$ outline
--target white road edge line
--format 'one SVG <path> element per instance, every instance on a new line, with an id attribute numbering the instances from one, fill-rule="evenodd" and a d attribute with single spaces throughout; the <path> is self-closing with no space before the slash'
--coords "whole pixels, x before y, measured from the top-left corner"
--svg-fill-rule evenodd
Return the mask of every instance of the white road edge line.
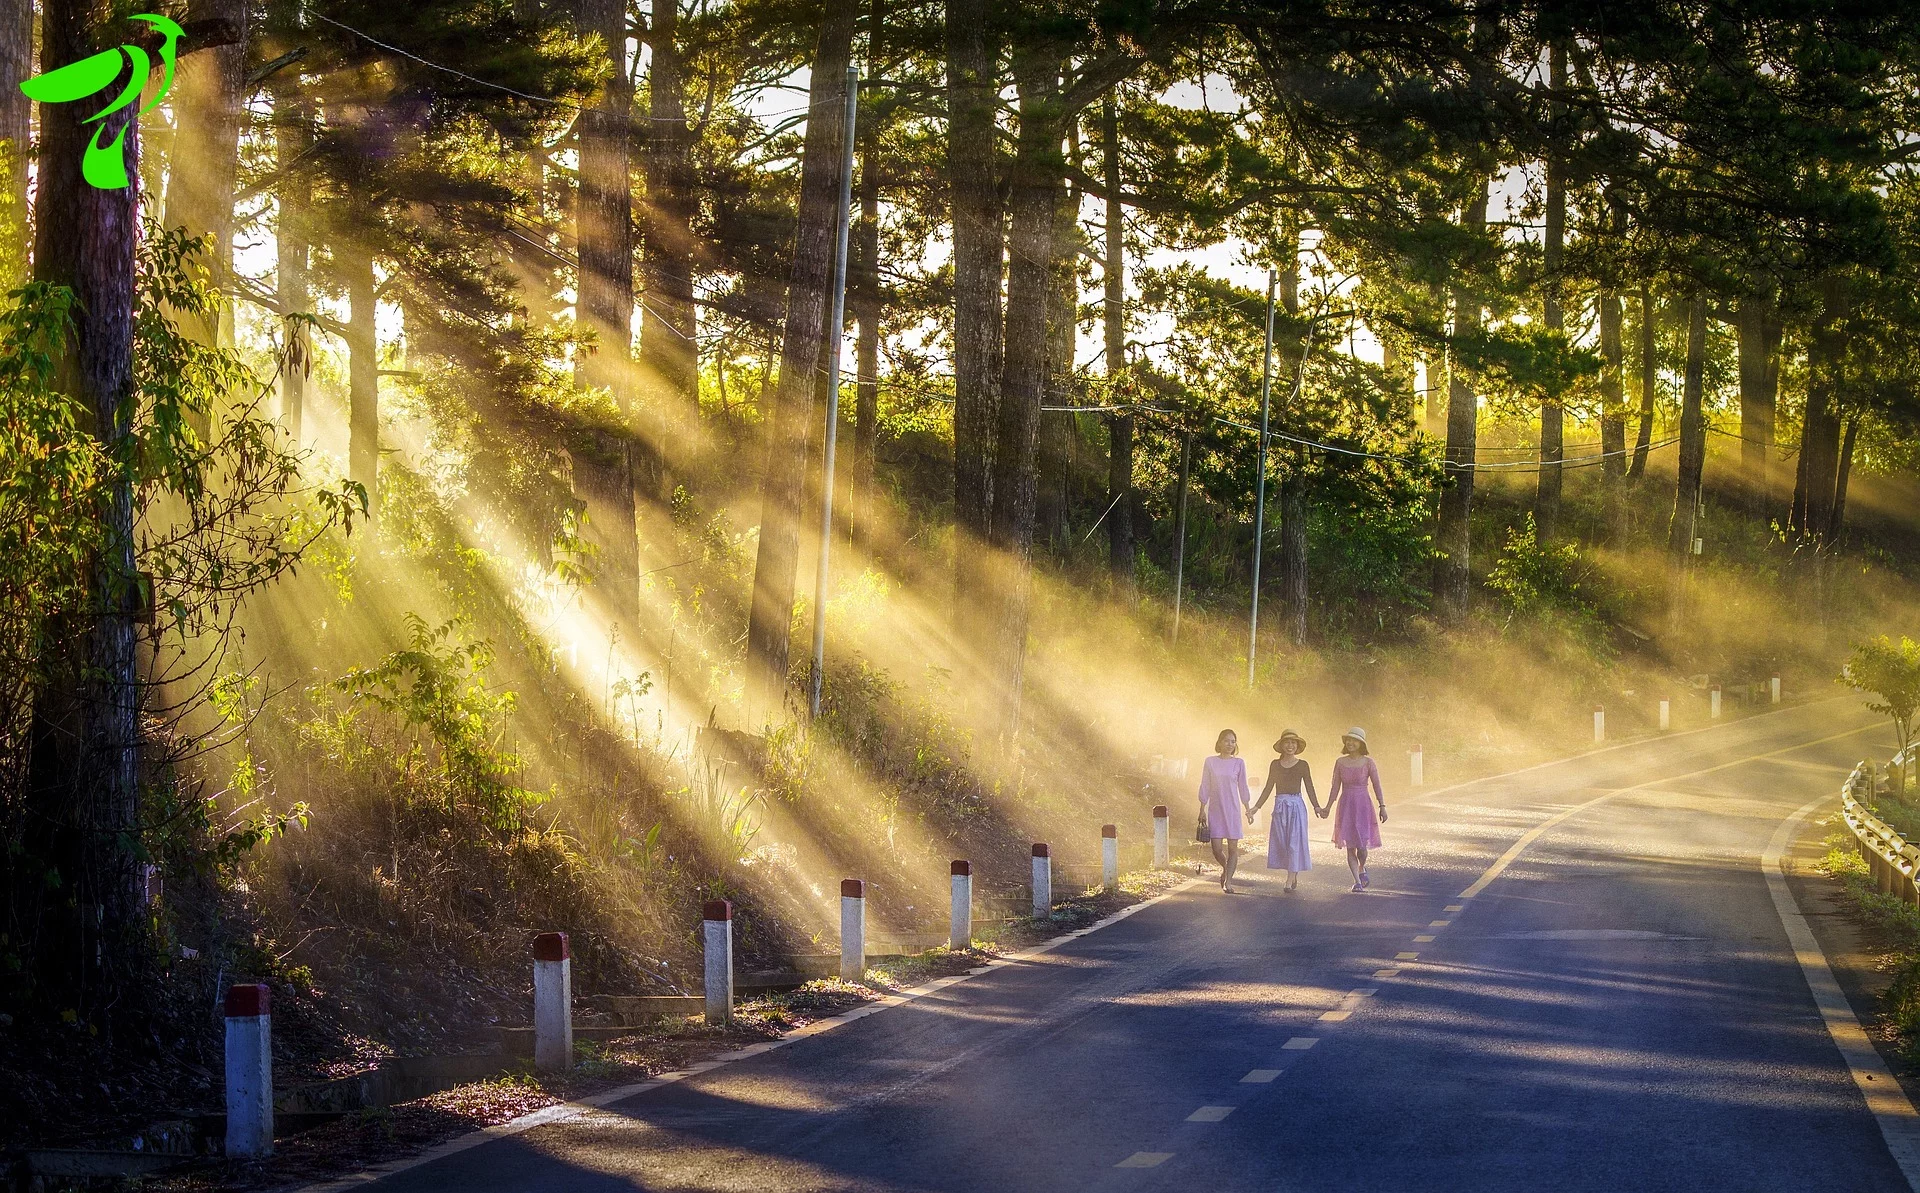
<path id="1" fill-rule="evenodd" d="M 1778 826 L 1762 857 L 1761 865 L 1774 906 L 1825 1027 L 1881 1131 L 1889 1151 L 1912 1190 L 1920 1190 L 1920 1114 L 1890 1072 L 1860 1024 L 1837 981 L 1825 955 L 1797 903 L 1784 873 L 1785 855 L 1796 830 L 1812 811 L 1835 797 L 1827 795 L 1801 806 Z"/>
<path id="2" fill-rule="evenodd" d="M 769 1041 L 757 1043 L 655 1078 L 549 1106 L 506 1122 L 467 1133 L 406 1159 L 374 1166 L 338 1179 L 297 1187 L 292 1193 L 330 1193 L 361 1188 L 383 1179 L 451 1156 L 497 1139 L 514 1136 L 549 1123 L 569 1121 L 621 1101 L 836 1028 L 979 976 L 971 972 L 934 979 L 831 1017 L 795 1029 Z M 1057 936 L 1021 952 L 1003 955 L 981 968 L 979 974 L 1043 954 L 1124 919 L 1203 882 L 1198 875 L 1154 897 L 1126 907 L 1078 931 Z"/>

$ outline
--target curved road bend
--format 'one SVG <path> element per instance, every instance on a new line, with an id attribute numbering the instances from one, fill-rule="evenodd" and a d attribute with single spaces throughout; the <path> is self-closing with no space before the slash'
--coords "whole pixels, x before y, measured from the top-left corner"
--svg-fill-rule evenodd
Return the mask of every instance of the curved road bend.
<path id="1" fill-rule="evenodd" d="M 653 1090 L 607 1108 L 461 1151 L 378 1182 L 388 1190 L 1474 1190 L 1908 1189 L 1820 1017 L 1764 883 L 1758 859 L 1783 818 L 1836 786 L 1853 761 L 1884 744 L 1875 719 L 1833 701 L 1412 798 L 1389 790 L 1390 819 L 1369 895 L 1348 895 L 1345 869 L 1316 821 L 1316 868 L 1291 897 L 1257 864 L 1238 899 L 1199 885 L 1099 932 L 805 1041 Z M 1528 831 L 1585 804 L 1539 835 L 1472 899 L 1458 898 Z"/>

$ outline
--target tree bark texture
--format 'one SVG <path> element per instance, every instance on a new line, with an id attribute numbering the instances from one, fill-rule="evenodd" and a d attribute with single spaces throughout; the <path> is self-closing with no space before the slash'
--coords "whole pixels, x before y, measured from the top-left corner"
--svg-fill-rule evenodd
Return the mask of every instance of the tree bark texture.
<path id="1" fill-rule="evenodd" d="M 876 471 L 878 374 L 882 305 L 880 265 L 880 157 L 878 120 L 867 118 L 862 129 L 859 171 L 860 218 L 856 236 L 858 269 L 853 301 L 858 327 L 855 351 L 855 439 L 850 481 L 853 497 L 850 506 L 855 542 L 871 543 L 876 505 L 874 489 Z M 881 30 L 882 4 L 875 0 L 868 17 L 869 59 L 875 58 Z"/>
<path id="2" fill-rule="evenodd" d="M 984 628 L 976 621 L 986 604 L 978 599 L 983 590 L 993 495 L 993 454 L 1000 401 L 1002 283 L 1005 241 L 997 175 L 998 45 L 990 25 L 987 0 L 948 0 L 946 11 L 947 84 L 949 107 L 948 150 L 953 232 L 954 304 L 954 385 L 955 620 L 964 638 L 977 643 Z"/>
<path id="3" fill-rule="evenodd" d="M 648 42 L 652 51 L 648 79 L 650 108 L 645 137 L 645 202 L 640 223 L 644 231 L 644 290 L 640 355 L 645 392 L 637 396 L 638 431 L 647 451 L 635 461 L 641 487 L 657 500 L 670 500 L 666 477 L 676 469 L 674 445 L 697 443 L 699 388 L 698 329 L 693 281 L 698 249 L 692 225 L 696 201 L 696 182 L 692 159 L 692 135 L 685 120 L 683 59 L 679 40 L 678 0 L 656 0 Z"/>
<path id="4" fill-rule="evenodd" d="M 1598 298 L 1598 322 L 1602 368 L 1600 376 L 1601 405 L 1600 420 L 1601 465 L 1607 511 L 1608 534 L 1617 538 L 1623 533 L 1626 507 L 1624 485 L 1628 465 L 1625 436 L 1625 406 L 1623 376 L 1624 351 L 1622 342 L 1623 316 L 1621 300 L 1616 292 L 1609 289 L 1600 291 Z"/>
<path id="5" fill-rule="evenodd" d="M 27 201 L 28 164 L 31 147 L 31 103 L 19 88 L 22 82 L 32 76 L 33 6 L 31 0 L 15 0 L 0 7 L 0 236 L 6 248 L 0 248 L 0 263 L 23 269 L 26 261 L 11 261 L 12 246 L 25 244 L 28 214 Z M 16 275 L 0 276 L 0 289 L 10 289 L 20 278 Z"/>
<path id="6" fill-rule="evenodd" d="M 1830 543 L 1839 544 L 1843 535 L 1849 483 L 1860 420 L 1858 413 L 1846 418 L 1844 433 L 1838 451 L 1834 499 L 1826 535 Z"/>
<path id="7" fill-rule="evenodd" d="M 1445 620 L 1459 623 L 1468 613 L 1470 594 L 1470 518 L 1477 447 L 1477 397 L 1458 368 L 1450 370 L 1445 476 L 1441 492 L 1436 545 L 1441 554 L 1436 562 L 1435 595 L 1437 608 Z M 1479 330 L 1483 312 L 1476 296 L 1457 286 L 1453 294 L 1455 334 L 1466 334 Z M 1485 228 L 1487 201 L 1484 192 L 1471 203 L 1463 217 L 1463 224 L 1476 234 Z"/>
<path id="8" fill-rule="evenodd" d="M 138 696 L 134 615 L 136 580 L 133 492 L 127 473 L 114 477 L 96 514 L 105 530 L 105 545 L 90 563 L 91 625 L 84 641 L 84 657 L 65 663 L 78 682 L 67 692 L 55 693 L 43 720 L 59 727 L 35 739 L 50 742 L 57 758 L 36 758 L 34 774 L 47 777 L 55 788 L 34 793 L 62 842 L 55 856 L 67 862 L 80 916 L 71 952 L 89 966 L 97 956 L 120 961 L 138 930 Z M 81 123 L 96 107 L 70 103 L 43 105 L 34 262 L 36 279 L 73 290 L 73 323 L 62 380 L 91 417 L 91 431 L 113 459 L 130 433 L 135 264 L 139 233 L 139 131 L 132 106 L 108 118 L 103 136 L 108 143 L 124 128 L 130 186 L 116 191 L 93 188 L 80 177 L 83 152 L 97 125 Z M 57 69 L 125 41 L 126 30 L 106 0 L 47 0 L 42 11 L 42 60 L 45 70 Z"/>
<path id="9" fill-rule="evenodd" d="M 1544 394 L 1541 405 L 1540 464 L 1535 507 L 1536 534 L 1541 543 L 1553 542 L 1558 536 L 1564 485 L 1564 414 L 1563 393 Z M 1566 219 L 1566 192 L 1563 166 L 1557 156 L 1550 151 L 1546 163 L 1543 323 L 1549 333 L 1565 331 L 1560 286 Z M 1556 91 L 1565 85 L 1565 48 L 1557 43 L 1549 48 L 1549 85 Z M 1558 104 L 1554 104 L 1553 115 L 1558 115 Z"/>
<path id="10" fill-rule="evenodd" d="M 188 6 L 188 19 L 231 21 L 240 32 L 240 41 L 180 58 L 172 98 L 176 128 L 170 155 L 165 223 L 211 240 L 210 262 L 217 285 L 230 286 L 235 193 L 240 135 L 244 120 L 247 0 L 196 0 Z M 205 342 L 216 342 L 221 328 L 209 325 L 198 330 Z"/>
<path id="11" fill-rule="evenodd" d="M 1703 293 L 1697 292 L 1687 299 L 1688 334 L 1683 389 L 1675 498 L 1669 529 L 1669 553 L 1677 565 L 1683 565 L 1690 555 L 1696 533 L 1706 451 L 1706 427 L 1703 409 L 1707 319 L 1707 299 Z"/>
<path id="12" fill-rule="evenodd" d="M 829 0 L 812 64 L 809 119 L 804 141 L 798 219 L 787 298 L 779 374 L 766 411 L 767 460 L 762 481 L 761 523 L 748 628 L 747 674 L 749 714 L 760 722 L 779 716 L 784 706 L 793 609 L 812 422 L 830 303 L 829 289 L 836 241 L 841 168 L 847 134 L 844 115 L 846 74 L 850 60 L 858 6 L 851 0 Z"/>
<path id="13" fill-rule="evenodd" d="M 1077 269 L 1082 246 L 1077 215 L 1080 196 L 1062 178 L 1056 179 L 1055 221 L 1048 301 L 1048 380 L 1045 406 L 1076 405 L 1079 395 L 1074 376 L 1074 351 L 1077 317 Z M 1069 545 L 1069 496 L 1072 447 L 1071 438 L 1077 431 L 1076 416 L 1062 410 L 1042 412 L 1039 431 L 1039 488 L 1037 498 L 1037 536 L 1049 550 L 1064 557 Z"/>
<path id="14" fill-rule="evenodd" d="M 1642 284 L 1639 297 L 1640 403 L 1635 446 L 1628 473 L 1629 481 L 1637 481 L 1643 476 L 1650 452 L 1656 405 L 1658 369 L 1655 306 L 1649 286 Z"/>
<path id="15" fill-rule="evenodd" d="M 1020 106 L 1015 162 L 1009 186 L 1008 279 L 1000 406 L 994 450 L 993 500 L 990 539 L 998 595 L 992 659 L 1004 737 L 1010 742 L 1019 725 L 1031 585 L 1031 556 L 1036 513 L 1037 433 L 1048 370 L 1047 308 L 1053 261 L 1053 240 L 1060 170 L 1059 57 L 1042 44 L 1016 50 L 1012 67 Z"/>
<path id="16" fill-rule="evenodd" d="M 281 172 L 275 228 L 277 298 L 283 314 L 312 313 L 310 266 L 312 175 L 304 166 L 295 164 L 313 143 L 312 113 L 303 98 L 283 96 L 276 117 L 275 141 L 277 164 Z M 310 357 L 309 330 L 305 323 L 286 322 L 283 331 L 291 340 L 288 363 L 279 376 L 282 424 L 295 444 L 302 442 L 308 361 Z"/>
<path id="17" fill-rule="evenodd" d="M 572 455 L 573 485 L 587 515 L 583 538 L 596 549 L 597 595 L 610 627 L 632 643 L 638 634 L 638 553 L 634 489 L 636 470 L 657 476 L 657 468 L 636 468 L 636 459 L 657 460 L 650 444 L 636 448 L 634 436 L 634 374 L 631 329 L 634 295 L 631 196 L 631 93 L 626 52 L 626 6 L 623 0 L 580 0 L 580 24 L 603 39 L 607 76 L 598 102 L 578 117 L 578 190 L 575 213 L 579 269 L 577 309 L 581 325 L 596 337 L 593 349 L 576 354 L 576 379 L 581 385 L 609 390 L 616 412 L 610 424 L 596 429 Z"/>
<path id="18" fill-rule="evenodd" d="M 376 314 L 377 296 L 373 256 L 355 245 L 336 255 L 347 284 L 349 307 L 347 338 L 349 357 L 349 478 L 365 487 L 372 510 L 378 512 L 379 416 L 378 344 Z"/>
<path id="19" fill-rule="evenodd" d="M 1771 458 L 1774 448 L 1779 367 L 1778 351 L 1782 327 L 1770 303 L 1757 299 L 1746 299 L 1739 308 L 1737 320 L 1742 480 L 1755 510 L 1763 514 L 1771 506 Z"/>
<path id="20" fill-rule="evenodd" d="M 1833 521 L 1842 419 L 1836 400 L 1836 384 L 1844 336 L 1831 297 L 1838 289 L 1829 285 L 1829 303 L 1809 339 L 1808 379 L 1801 448 L 1802 477 L 1796 505 L 1800 515 L 1794 528 L 1802 540 L 1825 546 Z"/>
<path id="21" fill-rule="evenodd" d="M 1116 383 L 1126 370 L 1126 334 L 1124 236 L 1124 208 L 1119 198 L 1122 178 L 1117 100 L 1111 93 L 1103 100 L 1101 112 L 1104 199 L 1103 258 L 1103 317 L 1105 376 Z M 1135 599 L 1136 547 L 1132 510 L 1134 459 L 1134 418 L 1129 412 L 1117 411 L 1109 415 L 1108 535 L 1109 567 L 1119 599 L 1130 606 Z M 1109 401 L 1122 401 L 1119 384 L 1109 385 Z"/>

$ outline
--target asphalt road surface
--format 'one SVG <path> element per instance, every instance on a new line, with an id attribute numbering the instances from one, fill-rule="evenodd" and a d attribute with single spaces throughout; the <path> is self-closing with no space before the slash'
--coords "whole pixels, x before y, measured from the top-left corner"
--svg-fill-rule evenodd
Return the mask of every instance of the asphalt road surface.
<path id="1" fill-rule="evenodd" d="M 1763 878 L 1759 857 L 1785 818 L 1836 787 L 1859 757 L 1886 754 L 1882 722 L 1832 701 L 1418 797 L 1394 790 L 1370 893 L 1350 895 L 1345 867 L 1316 820 L 1315 868 L 1290 897 L 1256 859 L 1235 898 L 1200 883 L 1107 928 L 806 1040 L 386 1177 L 389 1190 L 1476 1190 L 1904 1190 L 1909 1187 L 1820 1016 Z"/>

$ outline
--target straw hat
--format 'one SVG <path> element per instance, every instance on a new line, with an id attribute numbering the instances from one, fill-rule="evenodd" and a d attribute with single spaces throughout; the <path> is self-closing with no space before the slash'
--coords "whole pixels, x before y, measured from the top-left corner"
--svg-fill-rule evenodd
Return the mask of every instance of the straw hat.
<path id="1" fill-rule="evenodd" d="M 1358 742 L 1362 748 L 1362 753 L 1368 753 L 1366 734 L 1362 727 L 1355 726 L 1342 734 L 1342 741 L 1350 739 Z"/>
<path id="2" fill-rule="evenodd" d="M 1304 753 L 1307 747 L 1307 742 L 1302 736 L 1292 729 L 1285 729 L 1275 742 L 1273 748 L 1276 753 L 1282 752 L 1283 743 L 1290 739 L 1297 743 L 1299 752 Z"/>

